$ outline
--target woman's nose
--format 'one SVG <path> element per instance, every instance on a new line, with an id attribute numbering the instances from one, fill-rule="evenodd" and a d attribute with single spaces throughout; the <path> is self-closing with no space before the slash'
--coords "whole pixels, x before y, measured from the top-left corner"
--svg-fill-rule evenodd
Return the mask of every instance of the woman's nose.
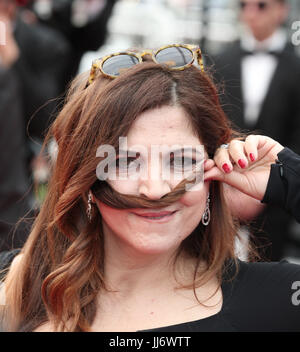
<path id="1" fill-rule="evenodd" d="M 156 180 L 148 179 L 141 182 L 139 186 L 139 194 L 142 195 L 146 196 L 148 198 L 153 200 L 162 198 L 165 195 L 171 191 L 171 188 L 167 180 L 160 179 Z"/>

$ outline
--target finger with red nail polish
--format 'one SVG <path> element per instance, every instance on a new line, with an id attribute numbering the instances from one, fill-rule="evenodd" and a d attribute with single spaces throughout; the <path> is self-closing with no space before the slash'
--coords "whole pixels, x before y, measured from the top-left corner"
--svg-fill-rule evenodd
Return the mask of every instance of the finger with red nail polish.
<path id="1" fill-rule="evenodd" d="M 242 159 L 239 159 L 238 161 L 238 165 L 241 166 L 239 167 L 243 169 L 246 168 L 247 164 L 246 160 Z"/>
<path id="2" fill-rule="evenodd" d="M 233 166 L 231 162 L 229 151 L 227 148 L 219 148 L 216 152 L 214 158 L 216 165 L 223 173 L 227 173 L 226 174 L 231 172 L 233 168 Z"/>
<path id="3" fill-rule="evenodd" d="M 225 162 L 222 166 L 223 171 L 226 173 L 230 173 L 231 171 L 231 170 L 230 166 L 226 163 Z"/>

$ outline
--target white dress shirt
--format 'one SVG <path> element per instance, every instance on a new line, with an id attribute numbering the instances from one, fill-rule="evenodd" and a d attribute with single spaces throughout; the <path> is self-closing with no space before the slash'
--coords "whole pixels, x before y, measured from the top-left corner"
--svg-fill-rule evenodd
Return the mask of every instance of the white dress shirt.
<path id="1" fill-rule="evenodd" d="M 259 42 L 249 33 L 244 34 L 241 39 L 241 48 L 247 51 L 255 51 L 255 55 L 247 55 L 242 58 L 241 69 L 242 81 L 242 90 L 244 105 L 244 109 L 245 122 L 250 126 L 254 126 L 257 120 L 263 103 L 278 63 L 278 58 L 267 52 L 270 51 L 281 52 L 285 47 L 287 40 L 287 35 L 283 29 L 279 29 L 270 37 L 263 41 Z"/>

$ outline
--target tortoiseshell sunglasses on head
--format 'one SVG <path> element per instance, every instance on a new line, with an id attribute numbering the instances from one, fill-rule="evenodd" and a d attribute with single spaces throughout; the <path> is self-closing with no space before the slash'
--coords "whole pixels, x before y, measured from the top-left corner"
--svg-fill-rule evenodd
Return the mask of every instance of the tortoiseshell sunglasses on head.
<path id="1" fill-rule="evenodd" d="M 91 70 L 87 86 L 93 82 L 95 78 L 97 70 L 100 70 L 103 75 L 112 79 L 118 77 L 123 71 L 143 62 L 143 57 L 146 55 L 150 55 L 155 63 L 168 66 L 171 70 L 183 70 L 186 68 L 191 66 L 196 60 L 199 65 L 202 72 L 204 72 L 204 68 L 201 51 L 199 47 L 195 45 L 183 44 L 173 44 L 164 46 L 156 50 L 147 50 L 141 53 L 129 52 L 123 52 L 115 53 L 94 61 Z"/>

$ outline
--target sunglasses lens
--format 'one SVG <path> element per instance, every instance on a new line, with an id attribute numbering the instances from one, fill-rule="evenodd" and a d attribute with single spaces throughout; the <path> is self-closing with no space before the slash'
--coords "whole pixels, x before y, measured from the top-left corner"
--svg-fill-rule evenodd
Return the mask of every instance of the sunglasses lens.
<path id="1" fill-rule="evenodd" d="M 191 63 L 193 60 L 193 53 L 189 49 L 182 47 L 170 47 L 161 50 L 157 53 L 155 57 L 157 62 L 160 64 L 162 64 L 166 65 L 170 67 L 182 67 L 186 65 Z"/>
<path id="2" fill-rule="evenodd" d="M 120 55 L 113 56 L 109 58 L 103 63 L 102 68 L 103 72 L 106 74 L 113 76 L 119 76 L 122 72 L 122 71 L 132 67 L 137 64 L 139 63 L 139 59 L 136 57 L 131 55 L 125 54 L 118 54 Z"/>

